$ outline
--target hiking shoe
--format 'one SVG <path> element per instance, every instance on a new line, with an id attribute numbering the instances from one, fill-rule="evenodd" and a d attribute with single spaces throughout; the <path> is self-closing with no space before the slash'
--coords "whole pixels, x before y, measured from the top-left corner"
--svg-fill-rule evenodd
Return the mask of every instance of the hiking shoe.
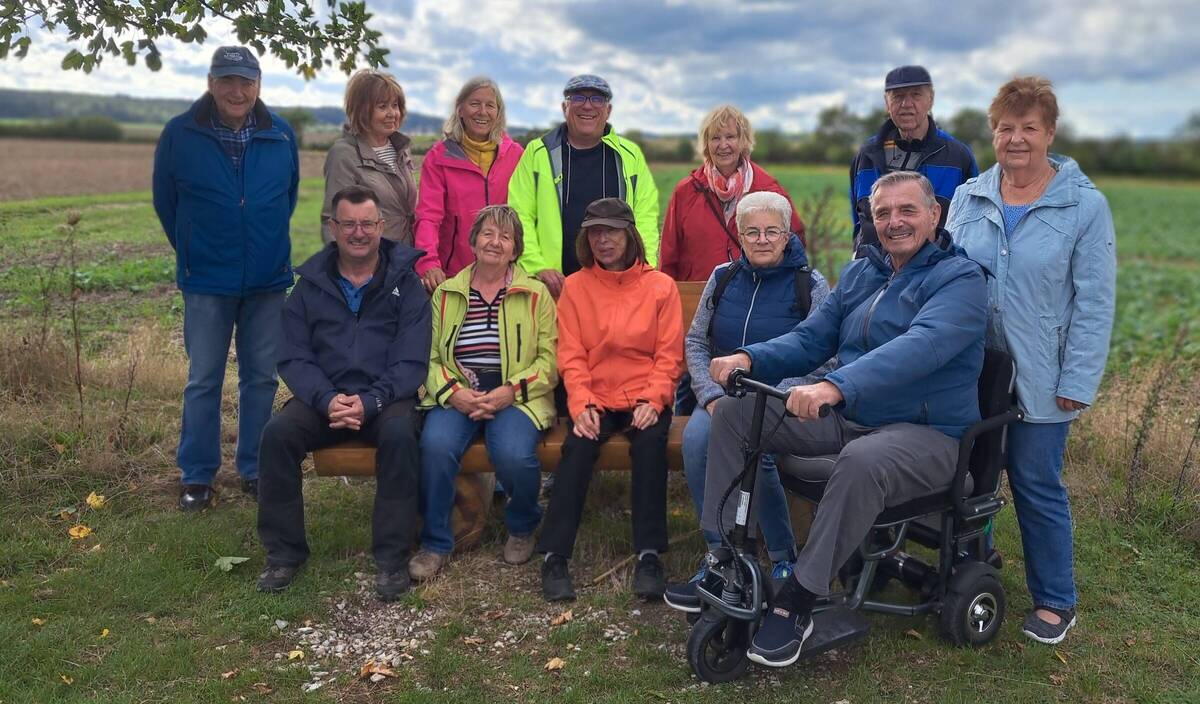
<path id="1" fill-rule="evenodd" d="M 803 643 L 813 633 L 813 623 L 811 611 L 793 612 L 776 606 L 767 613 L 748 650 L 748 658 L 753 662 L 770 667 L 784 667 L 795 663 L 799 657 Z"/>
<path id="2" fill-rule="evenodd" d="M 258 496 L 258 486 L 259 480 L 257 479 L 245 479 L 241 480 L 241 488 L 242 492 L 254 499 L 257 500 Z"/>
<path id="3" fill-rule="evenodd" d="M 421 549 L 410 559 L 407 570 L 413 580 L 422 581 L 430 579 L 437 575 L 448 559 L 448 556 L 425 549 Z"/>
<path id="4" fill-rule="evenodd" d="M 298 571 L 299 566 L 268 565 L 264 571 L 257 577 L 257 589 L 262 592 L 271 593 L 280 592 L 284 590 L 290 585 Z"/>
<path id="5" fill-rule="evenodd" d="M 411 579 L 408 568 L 402 567 L 392 572 L 380 571 L 376 577 L 376 592 L 379 599 L 385 602 L 394 601 L 410 589 Z"/>
<path id="6" fill-rule="evenodd" d="M 708 567 L 706 562 L 702 562 L 701 566 L 688 582 L 680 584 L 671 585 L 666 588 L 663 598 L 667 605 L 672 608 L 687 613 L 700 613 L 702 605 L 697 593 L 697 585 L 708 575 Z"/>
<path id="7" fill-rule="evenodd" d="M 211 486 L 198 484 L 183 485 L 178 501 L 179 508 L 184 512 L 197 512 L 209 507 L 214 503 L 215 496 Z"/>
<path id="8" fill-rule="evenodd" d="M 1074 608 L 1065 610 L 1044 606 L 1035 608 L 1026 618 L 1022 627 L 1022 632 L 1028 637 L 1036 641 L 1046 644 L 1058 644 L 1064 639 L 1068 631 L 1077 624 L 1076 612 Z M 1060 623 L 1052 624 L 1039 617 L 1036 613 L 1037 609 L 1043 609 L 1051 612 L 1060 617 Z"/>
<path id="9" fill-rule="evenodd" d="M 633 577 L 633 591 L 635 595 L 647 601 L 662 599 L 666 588 L 664 567 L 656 554 L 648 553 L 637 561 Z"/>
<path id="10" fill-rule="evenodd" d="M 509 535 L 503 549 L 503 559 L 507 564 L 514 565 L 518 565 L 523 564 L 531 558 L 535 547 L 535 540 L 532 534 L 523 536 Z"/>
<path id="11" fill-rule="evenodd" d="M 541 571 L 543 597 L 548 601 L 573 601 L 576 597 L 569 571 L 567 559 L 560 555 L 552 554 L 543 563 Z"/>

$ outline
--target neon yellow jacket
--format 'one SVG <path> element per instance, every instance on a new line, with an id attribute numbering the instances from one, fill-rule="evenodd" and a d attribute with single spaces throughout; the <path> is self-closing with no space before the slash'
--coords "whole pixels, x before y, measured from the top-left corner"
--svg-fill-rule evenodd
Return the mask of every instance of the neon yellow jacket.
<path id="1" fill-rule="evenodd" d="M 501 342 L 501 375 L 513 388 L 516 396 L 514 405 L 528 415 L 538 429 L 547 429 L 554 421 L 556 413 L 553 392 L 558 382 L 556 350 L 558 333 L 555 302 L 544 285 L 515 265 L 512 280 L 500 305 L 499 322 Z M 453 353 L 458 334 L 468 309 L 470 278 L 476 266 L 472 264 L 439 286 L 432 295 L 432 346 L 422 408 L 430 408 L 436 405 L 449 408 L 449 396 L 469 383 L 454 360 Z"/>
<path id="2" fill-rule="evenodd" d="M 548 269 L 562 271 L 562 156 L 567 127 L 562 126 L 529 143 L 511 178 L 508 188 L 508 204 L 516 210 L 522 220 L 525 248 L 519 262 L 524 269 L 532 274 Z M 637 144 L 616 134 L 609 125 L 602 139 L 618 156 L 618 169 L 621 180 L 620 197 L 630 204 L 634 214 L 636 226 L 643 239 L 649 265 L 657 266 L 660 239 L 659 224 L 659 198 L 656 184 L 640 148 Z"/>

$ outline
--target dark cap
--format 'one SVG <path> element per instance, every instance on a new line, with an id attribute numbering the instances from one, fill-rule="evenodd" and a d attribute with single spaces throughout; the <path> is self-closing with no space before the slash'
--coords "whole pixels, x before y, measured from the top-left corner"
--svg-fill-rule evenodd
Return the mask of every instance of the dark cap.
<path id="1" fill-rule="evenodd" d="M 239 76 L 252 80 L 258 80 L 261 76 L 261 72 L 257 58 L 249 48 L 240 46 L 225 46 L 219 48 L 214 52 L 210 68 L 209 75 L 215 78 L 233 75 Z"/>
<path id="2" fill-rule="evenodd" d="M 610 197 L 595 200 L 586 208 L 581 228 L 585 228 L 597 225 L 623 229 L 635 226 L 634 215 L 629 205 L 623 199 Z"/>
<path id="3" fill-rule="evenodd" d="M 926 85 L 932 86 L 932 81 L 929 73 L 924 67 L 917 65 L 897 67 L 888 73 L 885 80 L 885 91 L 908 87 Z"/>
<path id="4" fill-rule="evenodd" d="M 610 99 L 612 98 L 612 92 L 608 83 L 602 78 L 598 76 L 590 74 L 582 74 L 573 77 L 568 81 L 563 91 L 563 95 L 566 96 L 586 90 L 594 90 L 604 95 Z"/>

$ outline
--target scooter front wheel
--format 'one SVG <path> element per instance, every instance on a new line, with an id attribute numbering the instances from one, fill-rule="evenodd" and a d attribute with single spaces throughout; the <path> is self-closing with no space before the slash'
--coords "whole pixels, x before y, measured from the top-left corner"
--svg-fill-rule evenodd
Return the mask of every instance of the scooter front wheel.
<path id="1" fill-rule="evenodd" d="M 742 676 L 747 670 L 749 663 L 747 656 L 750 636 L 750 623 L 733 620 L 721 614 L 705 613 L 694 625 L 687 643 L 688 662 L 695 674 L 703 681 L 714 684 L 732 681 Z"/>

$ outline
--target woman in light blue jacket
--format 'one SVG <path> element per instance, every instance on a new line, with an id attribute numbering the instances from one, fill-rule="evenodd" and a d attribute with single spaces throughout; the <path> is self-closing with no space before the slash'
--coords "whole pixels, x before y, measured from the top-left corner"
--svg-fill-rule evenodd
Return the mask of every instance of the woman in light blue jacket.
<path id="1" fill-rule="evenodd" d="M 997 165 L 956 189 L 946 227 L 969 255 L 989 270 L 989 345 L 1008 351 L 1017 364 L 1017 396 L 1026 418 L 1008 431 L 1008 473 L 1023 544 L 1027 582 L 1035 608 L 1024 621 L 1023 633 L 1040 643 L 1059 643 L 1076 621 L 1071 514 L 1061 471 L 1069 425 L 1095 398 L 1107 357 L 1114 313 L 1116 264 L 1114 227 L 1106 200 L 1073 160 L 1047 152 L 1054 138 L 1058 109 L 1050 81 L 1037 77 L 1015 78 L 1002 87 L 988 109 Z"/>

